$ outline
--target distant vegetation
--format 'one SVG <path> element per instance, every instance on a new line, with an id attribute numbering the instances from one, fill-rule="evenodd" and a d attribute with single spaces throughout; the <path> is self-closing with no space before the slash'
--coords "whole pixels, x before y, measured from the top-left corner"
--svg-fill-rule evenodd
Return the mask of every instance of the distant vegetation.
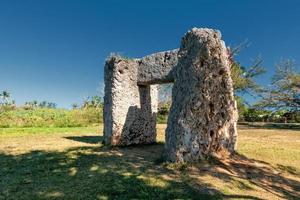
<path id="1" fill-rule="evenodd" d="M 63 109 L 45 108 L 41 108 L 29 109 L 29 110 L 21 108 L 14 109 L 0 113 L 0 127 L 60 127 L 74 127 L 87 126 L 103 122 L 102 121 L 102 109 L 91 109 L 93 108 L 85 109 L 75 109 L 71 110 Z"/>
<path id="2" fill-rule="evenodd" d="M 11 95 L 8 91 L 4 91 L 1 93 L 0 112 L 0 127 L 4 128 L 5 127 L 76 127 L 89 126 L 102 123 L 102 111 L 103 105 L 100 97 L 96 96 L 90 98 L 86 98 L 83 102 L 81 106 L 77 105 L 73 105 L 73 109 L 70 110 L 66 109 L 57 109 L 55 103 L 45 101 L 41 102 L 35 101 L 25 103 L 23 106 L 16 106 L 15 101 L 11 99 Z"/>

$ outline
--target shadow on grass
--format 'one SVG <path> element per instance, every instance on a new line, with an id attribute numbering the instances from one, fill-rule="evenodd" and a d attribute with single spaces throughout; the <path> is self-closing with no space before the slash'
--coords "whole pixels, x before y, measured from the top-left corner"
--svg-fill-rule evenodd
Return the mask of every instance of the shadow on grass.
<path id="1" fill-rule="evenodd" d="M 63 138 L 68 139 L 80 142 L 91 144 L 96 144 L 101 143 L 103 137 L 101 136 L 67 136 L 69 137 L 65 137 Z"/>
<path id="2" fill-rule="evenodd" d="M 193 180 L 194 173 L 197 175 L 205 173 L 226 181 L 232 181 L 235 176 L 249 180 L 259 187 L 263 188 L 283 198 L 293 198 L 297 195 L 295 191 L 299 188 L 300 183 L 291 179 L 287 179 L 279 174 L 276 174 L 270 169 L 255 165 L 249 167 L 249 163 L 258 162 L 242 156 L 234 158 L 232 162 L 228 163 L 214 161 L 211 165 L 221 166 L 231 173 L 215 172 L 213 167 L 206 169 L 199 165 L 197 173 L 191 172 L 189 168 L 180 171 L 175 169 L 171 169 L 162 164 L 157 164 L 157 159 L 159 159 L 163 151 L 163 144 L 156 144 L 154 145 L 122 148 L 90 147 L 84 147 L 70 148 L 63 152 L 32 151 L 32 152 L 20 155 L 8 155 L 0 151 L 0 199 L 103 199 L 173 199 L 177 198 L 182 199 L 222 199 L 226 198 L 245 199 L 259 199 L 258 197 L 247 195 L 227 195 L 214 189 L 212 185 L 201 183 Z"/>
<path id="3" fill-rule="evenodd" d="M 242 180 L 247 180 L 252 185 L 267 191 L 277 197 L 285 199 L 299 199 L 300 191 L 300 181 L 294 179 L 288 178 L 282 172 L 289 172 L 277 166 L 277 168 L 271 166 L 269 163 L 262 161 L 248 158 L 241 154 L 237 154 L 230 159 L 231 160 L 218 162 L 218 165 L 225 169 L 230 173 L 221 172 L 217 175 L 221 177 L 224 180 L 233 180 L 233 178 L 238 178 L 234 180 L 238 183 L 237 185 L 242 188 L 251 190 L 254 187 L 248 185 Z M 292 168 L 288 166 L 284 166 L 287 168 Z"/>

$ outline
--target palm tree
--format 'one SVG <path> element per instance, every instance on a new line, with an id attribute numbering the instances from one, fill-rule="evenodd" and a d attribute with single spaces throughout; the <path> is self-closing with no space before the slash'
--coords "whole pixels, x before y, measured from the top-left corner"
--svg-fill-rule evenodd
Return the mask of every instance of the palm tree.
<path id="1" fill-rule="evenodd" d="M 39 106 L 39 104 L 37 100 L 32 100 L 34 101 L 26 102 L 25 105 L 30 107 L 31 108 L 35 108 Z"/>
<path id="2" fill-rule="evenodd" d="M 34 107 L 38 107 L 38 101 L 37 100 L 33 100 L 32 103 L 33 108 Z"/>
<path id="3" fill-rule="evenodd" d="M 39 107 L 44 108 L 48 107 L 47 106 L 48 101 L 47 103 L 47 101 L 43 101 L 39 103 Z"/>
<path id="4" fill-rule="evenodd" d="M 89 97 L 85 97 L 83 100 L 83 106 L 81 107 L 86 108 L 101 108 L 103 104 L 102 98 L 101 97 L 96 95 L 96 96 Z"/>
<path id="5" fill-rule="evenodd" d="M 57 104 L 52 102 L 48 102 L 47 107 L 50 108 L 56 108 Z"/>
<path id="6" fill-rule="evenodd" d="M 79 107 L 80 106 L 76 103 L 73 103 L 72 105 L 72 109 L 78 109 Z"/>
<path id="7" fill-rule="evenodd" d="M 10 92 L 7 90 L 5 90 L 1 92 L 0 95 L 1 98 L 4 104 L 8 104 L 9 101 L 11 96 Z"/>
<path id="8" fill-rule="evenodd" d="M 83 106 L 81 107 L 86 108 L 90 107 L 89 106 L 89 102 L 90 103 L 89 97 L 84 97 L 83 100 Z"/>

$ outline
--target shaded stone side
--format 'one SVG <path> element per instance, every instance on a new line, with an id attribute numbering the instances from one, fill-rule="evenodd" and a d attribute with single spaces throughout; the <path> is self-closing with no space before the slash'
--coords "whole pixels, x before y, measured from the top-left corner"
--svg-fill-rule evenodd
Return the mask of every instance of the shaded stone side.
<path id="1" fill-rule="evenodd" d="M 103 115 L 104 119 L 104 143 L 112 146 L 119 145 L 143 144 L 156 142 L 156 123 L 157 101 L 157 86 L 138 86 L 137 81 L 138 65 L 136 60 L 125 59 L 119 56 L 115 56 L 106 61 L 105 68 L 105 86 L 104 107 L 104 111 Z"/>
<path id="2" fill-rule="evenodd" d="M 178 61 L 177 57 L 178 49 L 168 51 L 152 54 L 136 60 L 138 64 L 138 84 L 141 85 L 158 84 L 174 82 L 174 75 L 173 77 L 172 69 L 176 66 Z"/>
<path id="3" fill-rule="evenodd" d="M 174 70 L 174 78 L 175 80 L 172 93 L 172 104 L 168 121 L 168 126 L 166 132 L 165 155 L 168 160 L 174 162 L 196 161 L 209 155 L 221 155 L 233 152 L 236 147 L 237 133 L 236 129 L 237 115 L 237 109 L 233 94 L 233 87 L 230 75 L 230 64 L 228 59 L 227 50 L 224 43 L 221 39 L 221 34 L 217 31 L 209 29 L 198 29 L 194 28 L 186 34 L 182 41 L 178 56 L 178 64 Z"/>

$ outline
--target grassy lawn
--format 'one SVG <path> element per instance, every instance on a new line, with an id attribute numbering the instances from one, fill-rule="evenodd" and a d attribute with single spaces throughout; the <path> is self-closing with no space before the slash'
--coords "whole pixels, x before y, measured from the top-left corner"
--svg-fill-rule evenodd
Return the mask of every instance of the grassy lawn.
<path id="1" fill-rule="evenodd" d="M 21 136 L 40 135 L 45 134 L 52 134 L 50 135 L 57 134 L 64 134 L 68 133 L 75 134 L 81 133 L 79 134 L 86 133 L 95 133 L 98 131 L 100 131 L 100 128 L 96 126 L 91 126 L 93 127 L 61 127 L 63 128 L 55 127 L 40 127 L 16 128 L 0 128 L 0 137 L 4 137 Z"/>
<path id="2" fill-rule="evenodd" d="M 163 151 L 164 131 L 166 125 L 158 125 L 158 144 L 142 146 L 135 146 L 123 148 L 108 148 L 101 145 L 102 127 L 62 128 L 0 128 L 0 199 L 176 199 L 296 199 L 300 199 L 300 130 L 293 130 L 250 128 L 243 126 L 239 127 L 239 133 L 238 154 L 231 159 L 222 161 L 210 160 L 191 165 L 176 165 L 161 162 L 161 155 Z"/>

